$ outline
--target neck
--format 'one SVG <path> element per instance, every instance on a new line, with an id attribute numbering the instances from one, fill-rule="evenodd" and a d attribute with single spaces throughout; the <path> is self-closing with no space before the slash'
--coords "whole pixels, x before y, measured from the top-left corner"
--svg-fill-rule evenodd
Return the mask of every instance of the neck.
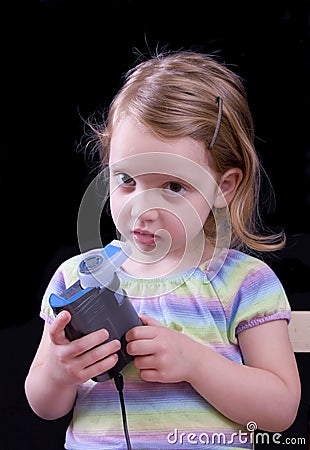
<path id="1" fill-rule="evenodd" d="M 153 252 L 142 252 L 136 249 L 133 252 L 131 256 L 122 266 L 125 271 L 131 275 L 141 278 L 153 278 L 171 275 L 196 267 L 200 265 L 211 258 L 213 254 L 214 248 L 204 237 L 199 236 L 193 240 L 184 248 L 170 251 L 164 256 L 156 259 Z"/>

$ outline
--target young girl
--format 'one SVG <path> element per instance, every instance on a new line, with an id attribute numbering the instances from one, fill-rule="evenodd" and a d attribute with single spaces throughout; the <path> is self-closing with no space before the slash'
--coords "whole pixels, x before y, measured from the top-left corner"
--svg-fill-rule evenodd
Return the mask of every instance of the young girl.
<path id="1" fill-rule="evenodd" d="M 128 73 L 123 86 L 112 102 L 106 123 L 92 128 L 99 140 L 103 167 L 108 167 L 110 178 L 110 207 L 117 230 L 131 247 L 132 253 L 117 272 L 122 287 L 127 293 L 144 325 L 132 328 L 126 335 L 127 351 L 134 359 L 122 371 L 125 381 L 125 399 L 130 440 L 133 449 L 253 448 L 253 431 L 256 427 L 271 432 L 282 432 L 294 422 L 300 399 L 299 377 L 288 334 L 290 307 L 282 286 L 275 273 L 256 255 L 281 248 L 286 240 L 282 235 L 269 235 L 261 230 L 258 209 L 259 176 L 260 166 L 254 147 L 253 125 L 243 84 L 237 75 L 210 56 L 187 51 L 155 56 L 139 64 Z M 79 255 L 64 262 L 55 273 L 43 298 L 41 314 L 45 321 L 43 336 L 25 383 L 26 395 L 33 410 L 42 418 L 57 419 L 73 409 L 73 417 L 66 436 L 65 449 L 126 449 L 118 394 L 113 381 L 95 382 L 92 378 L 116 365 L 121 344 L 117 339 L 107 342 L 108 332 L 102 329 L 71 342 L 66 338 L 64 329 L 70 321 L 70 313 L 63 311 L 55 319 L 48 300 L 51 293 L 60 293 L 78 280 L 78 265 L 84 255 Z"/>

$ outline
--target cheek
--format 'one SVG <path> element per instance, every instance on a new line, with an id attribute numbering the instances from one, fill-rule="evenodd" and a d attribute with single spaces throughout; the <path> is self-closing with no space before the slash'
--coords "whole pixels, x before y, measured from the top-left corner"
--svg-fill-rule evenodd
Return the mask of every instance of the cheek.
<path id="1" fill-rule="evenodd" d="M 206 222 L 211 210 L 211 206 L 204 200 L 199 200 L 195 206 L 194 206 L 197 213 L 203 226 L 204 226 Z"/>
<path id="2" fill-rule="evenodd" d="M 163 222 L 164 227 L 171 235 L 180 239 L 186 234 L 186 224 L 181 216 L 174 213 L 168 212 L 166 211 L 163 213 L 165 217 L 164 224 Z"/>
<path id="3" fill-rule="evenodd" d="M 205 199 L 198 195 L 190 198 L 187 202 L 183 202 L 177 210 L 175 210 L 175 230 L 183 228 L 183 233 L 186 232 L 188 236 L 195 236 L 198 232 L 202 230 L 204 226 L 211 209 L 210 206 Z"/>
<path id="4" fill-rule="evenodd" d="M 120 227 L 123 228 L 122 224 L 126 221 L 125 217 L 126 213 L 126 208 L 124 208 L 124 202 L 120 195 L 115 191 L 115 192 L 111 194 L 110 199 L 110 206 L 112 218 L 117 228 L 120 230 Z"/>
<path id="5" fill-rule="evenodd" d="M 209 210 L 207 212 L 204 204 L 204 209 L 198 210 L 192 205 L 184 204 L 182 209 L 181 207 L 178 211 L 170 212 L 166 211 L 163 213 L 165 217 L 163 224 L 164 228 L 168 231 L 172 238 L 175 243 L 183 244 L 187 241 L 190 241 L 196 237 L 202 230 Z"/>

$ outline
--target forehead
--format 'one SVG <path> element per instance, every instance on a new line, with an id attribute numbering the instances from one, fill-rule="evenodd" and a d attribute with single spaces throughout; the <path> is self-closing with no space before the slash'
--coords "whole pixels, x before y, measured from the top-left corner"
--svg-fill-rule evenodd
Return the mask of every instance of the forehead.
<path id="1" fill-rule="evenodd" d="M 130 156 L 148 152 L 159 153 L 167 153 L 179 155 L 189 159 L 203 166 L 208 165 L 206 152 L 202 143 L 196 141 L 189 137 L 184 137 L 176 139 L 161 139 L 142 125 L 132 118 L 126 117 L 119 122 L 112 135 L 110 149 L 110 163 L 114 163 Z"/>
<path id="2" fill-rule="evenodd" d="M 140 175 L 151 174 L 163 174 L 173 176 L 185 181 L 200 190 L 206 186 L 207 180 L 214 182 L 215 175 L 208 164 L 207 157 L 203 144 L 188 137 L 183 137 L 178 139 L 164 140 L 156 136 L 144 127 L 138 124 L 133 119 L 127 118 L 121 120 L 113 134 L 111 141 L 110 156 L 109 164 L 111 172 L 126 172 L 132 177 Z"/>

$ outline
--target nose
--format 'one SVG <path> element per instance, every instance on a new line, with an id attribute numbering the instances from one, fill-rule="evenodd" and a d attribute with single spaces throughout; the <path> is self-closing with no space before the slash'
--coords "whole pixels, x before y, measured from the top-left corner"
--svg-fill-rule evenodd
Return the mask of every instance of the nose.
<path id="1" fill-rule="evenodd" d="M 158 197 L 155 191 L 149 190 L 140 193 L 135 196 L 132 200 L 131 211 L 131 215 L 134 219 L 138 219 L 143 222 L 144 221 L 154 221 L 158 219 L 160 206 L 158 202 Z"/>

